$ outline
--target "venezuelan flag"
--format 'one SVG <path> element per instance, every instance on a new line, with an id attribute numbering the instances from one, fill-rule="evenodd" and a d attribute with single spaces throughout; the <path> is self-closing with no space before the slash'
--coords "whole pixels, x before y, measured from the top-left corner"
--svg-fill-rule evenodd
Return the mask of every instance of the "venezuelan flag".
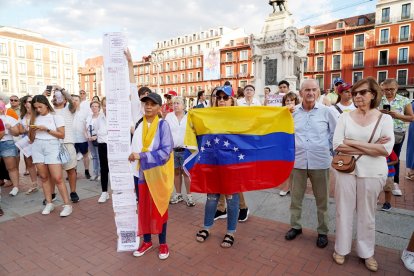
<path id="1" fill-rule="evenodd" d="M 191 152 L 184 163 L 185 170 L 191 177 L 191 192 L 230 194 L 247 191 L 266 189 L 276 187 L 284 182 L 288 177 L 293 167 L 295 155 L 293 117 L 286 107 L 235 107 L 221 107 L 198 109 L 192 109 L 188 114 L 186 134 L 184 143 Z"/>

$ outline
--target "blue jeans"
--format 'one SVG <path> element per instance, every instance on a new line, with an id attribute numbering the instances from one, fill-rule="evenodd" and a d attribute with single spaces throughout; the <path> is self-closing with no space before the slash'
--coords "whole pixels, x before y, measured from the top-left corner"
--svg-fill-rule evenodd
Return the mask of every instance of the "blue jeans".
<path id="1" fill-rule="evenodd" d="M 92 142 L 89 142 L 89 150 L 91 154 L 93 163 L 93 172 L 95 176 L 99 176 L 100 174 L 100 167 L 99 158 L 98 147 L 93 145 Z"/>
<path id="2" fill-rule="evenodd" d="M 395 183 L 399 184 L 400 165 L 400 155 L 405 138 L 405 135 L 401 143 L 397 144 L 394 144 L 393 149 L 396 154 L 398 158 L 398 163 L 394 165 L 395 170 L 394 181 Z"/>
<path id="3" fill-rule="evenodd" d="M 227 233 L 234 233 L 236 230 L 238 220 L 239 208 L 239 193 L 229 195 L 225 195 L 226 199 L 227 207 Z M 208 230 L 213 226 L 214 222 L 214 217 L 217 209 L 217 205 L 219 200 L 220 194 L 207 194 L 207 198 L 205 206 L 204 228 Z"/>
<path id="4" fill-rule="evenodd" d="M 166 244 L 166 238 L 167 222 L 163 224 L 162 232 L 159 234 L 158 235 L 159 240 L 159 244 Z M 151 234 L 145 234 L 143 235 L 144 239 L 144 242 L 151 242 Z"/>

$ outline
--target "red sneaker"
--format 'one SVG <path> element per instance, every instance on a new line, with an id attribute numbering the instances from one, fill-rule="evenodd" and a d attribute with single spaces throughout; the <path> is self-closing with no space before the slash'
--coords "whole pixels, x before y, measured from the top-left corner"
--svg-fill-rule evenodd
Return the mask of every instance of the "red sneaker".
<path id="1" fill-rule="evenodd" d="M 168 258 L 169 256 L 169 252 L 168 245 L 166 244 L 160 244 L 159 251 L 159 259 L 164 260 Z"/>
<path id="2" fill-rule="evenodd" d="M 143 242 L 139 248 L 135 251 L 133 252 L 133 256 L 138 257 L 142 256 L 143 255 L 149 250 L 152 248 L 152 242 Z"/>

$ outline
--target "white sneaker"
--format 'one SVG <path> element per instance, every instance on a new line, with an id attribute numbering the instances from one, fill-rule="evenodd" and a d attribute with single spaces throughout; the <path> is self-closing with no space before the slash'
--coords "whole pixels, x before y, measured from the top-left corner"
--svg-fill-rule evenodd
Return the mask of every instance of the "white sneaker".
<path id="1" fill-rule="evenodd" d="M 109 199 L 109 195 L 108 192 L 102 192 L 102 193 L 99 199 L 98 198 L 98 203 L 104 203 Z"/>
<path id="2" fill-rule="evenodd" d="M 61 218 L 62 217 L 66 217 L 69 216 L 72 212 L 72 206 L 70 205 L 63 205 L 63 209 L 60 213 Z"/>
<path id="3" fill-rule="evenodd" d="M 392 194 L 395 196 L 402 196 L 402 192 L 399 187 L 399 184 L 398 183 L 394 183 L 394 189 L 392 190 Z"/>
<path id="4" fill-rule="evenodd" d="M 404 265 L 409 271 L 414 272 L 414 252 L 411 252 L 405 249 L 404 248 L 401 258 L 402 262 L 403 260 Z"/>
<path id="5" fill-rule="evenodd" d="M 54 209 L 54 204 L 52 203 L 47 203 L 45 207 L 42 212 L 42 215 L 49 215 Z"/>
<path id="6" fill-rule="evenodd" d="M 83 155 L 79 152 L 77 154 L 77 161 L 79 161 L 83 159 Z"/>
<path id="7" fill-rule="evenodd" d="M 19 190 L 17 187 L 14 187 L 9 194 L 9 195 L 14 196 L 16 196 L 18 194 Z"/>
<path id="8" fill-rule="evenodd" d="M 288 191 L 281 190 L 279 193 L 279 195 L 283 197 L 284 196 L 285 196 L 290 193 L 289 189 Z"/>

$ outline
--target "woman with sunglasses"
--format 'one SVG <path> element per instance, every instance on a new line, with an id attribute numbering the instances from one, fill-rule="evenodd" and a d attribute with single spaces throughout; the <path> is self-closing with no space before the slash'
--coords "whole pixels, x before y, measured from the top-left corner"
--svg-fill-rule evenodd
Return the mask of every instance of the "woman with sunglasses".
<path id="1" fill-rule="evenodd" d="M 18 128 L 19 126 L 19 134 L 21 134 L 23 139 L 29 139 L 25 137 L 27 137 L 30 129 L 30 121 L 32 113 L 31 104 L 32 100 L 32 96 L 28 95 L 21 98 L 20 111 L 20 118 Z M 35 165 L 33 163 L 32 156 L 27 156 L 29 157 L 24 156 L 25 166 L 26 164 L 26 169 L 29 173 L 32 185 L 26 193 L 28 195 L 38 191 L 37 177 L 37 173 Z"/>
<path id="2" fill-rule="evenodd" d="M 227 203 L 227 231 L 221 244 L 221 247 L 225 248 L 229 248 L 233 245 L 234 241 L 234 234 L 236 230 L 238 220 L 239 206 L 239 193 L 228 195 L 224 195 Z M 205 206 L 204 225 L 203 229 L 197 232 L 196 237 L 197 242 L 204 242 L 208 238 L 210 234 L 210 230 L 214 224 L 214 218 L 219 200 L 221 194 L 207 194 L 207 198 Z M 235 101 L 231 95 L 232 91 L 230 86 L 225 86 L 217 88 L 216 97 L 216 101 L 215 106 L 220 107 L 235 106 Z"/>
<path id="3" fill-rule="evenodd" d="M 380 104 L 382 95 L 380 87 L 372 77 L 357 82 L 351 89 L 352 98 L 357 108 L 353 111 L 341 114 L 338 120 L 333 139 L 333 149 L 340 154 L 353 155 L 357 158 L 355 170 L 349 173 L 336 172 L 335 196 L 336 202 L 336 231 L 335 250 L 333 254 L 334 261 L 341 266 L 345 261 L 345 256 L 351 252 L 353 231 L 353 217 L 355 212 L 357 218 L 356 251 L 359 257 L 365 260 L 365 265 L 369 271 L 377 271 L 378 264 L 374 257 L 375 241 L 375 215 L 378 195 L 383 190 L 388 173 L 386 158 L 391 152 L 394 144 L 393 125 L 391 116 L 381 113 L 377 108 Z"/>

